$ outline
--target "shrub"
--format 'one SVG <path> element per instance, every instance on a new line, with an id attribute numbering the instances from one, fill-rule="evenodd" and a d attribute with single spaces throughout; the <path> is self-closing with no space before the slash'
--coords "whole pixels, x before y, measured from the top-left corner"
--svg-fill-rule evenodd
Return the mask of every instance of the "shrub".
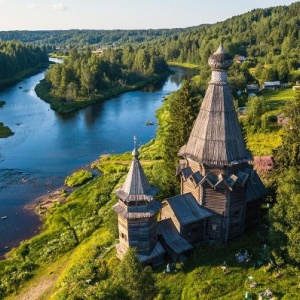
<path id="1" fill-rule="evenodd" d="M 81 170 L 74 172 L 74 173 L 66 178 L 65 183 L 67 185 L 71 187 L 73 187 L 81 185 L 86 182 L 90 180 L 93 176 L 91 172 L 86 170 Z"/>

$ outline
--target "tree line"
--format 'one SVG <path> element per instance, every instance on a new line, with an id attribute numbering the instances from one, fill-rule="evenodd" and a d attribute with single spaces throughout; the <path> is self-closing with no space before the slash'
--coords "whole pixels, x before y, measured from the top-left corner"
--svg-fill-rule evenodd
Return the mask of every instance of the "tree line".
<path id="1" fill-rule="evenodd" d="M 260 81 L 279 80 L 283 82 L 299 80 L 300 74 L 293 72 L 300 67 L 299 35 L 300 31 L 300 19 L 299 15 L 300 3 L 296 2 L 288 6 L 280 6 L 264 9 L 256 9 L 249 12 L 212 25 L 199 26 L 178 34 L 171 35 L 166 38 L 159 38 L 151 42 L 159 49 L 167 61 L 196 64 L 201 66 L 201 75 L 207 75 L 207 61 L 210 56 L 217 48 L 221 41 L 226 49 L 232 56 L 246 56 L 246 61 L 229 70 L 231 74 L 239 75 L 238 80 L 243 80 L 249 82 L 256 82 L 255 77 Z M 252 70 L 254 77 L 247 71 Z"/>
<path id="2" fill-rule="evenodd" d="M 101 54 L 94 53 L 89 46 L 83 52 L 73 48 L 62 64 L 55 64 L 48 70 L 45 76 L 46 81 L 51 84 L 51 94 L 55 97 L 70 100 L 86 99 L 92 96 L 100 96 L 104 91 L 121 87 L 133 85 L 137 82 L 145 80 L 148 76 L 161 75 L 168 71 L 168 67 L 164 59 L 156 52 L 151 49 L 143 47 L 136 48 L 130 45 L 116 49 L 110 48 Z"/>
<path id="3" fill-rule="evenodd" d="M 213 24 L 205 24 L 189 28 L 138 30 L 76 30 L 14 31 L 0 32 L 0 39 L 5 40 L 17 39 L 25 43 L 29 43 L 44 47 L 51 51 L 56 50 L 77 48 L 81 50 L 89 46 L 93 49 L 100 48 L 106 49 L 110 46 L 121 47 L 128 44 L 149 44 L 169 62 L 190 63 L 200 65 L 202 77 L 208 79 L 207 59 L 217 48 L 222 41 L 226 50 L 234 56 L 246 56 L 245 62 L 232 68 L 230 71 L 237 81 L 236 88 L 240 88 L 242 84 L 276 80 L 284 82 L 293 82 L 300 79 L 299 72 L 295 72 L 300 66 L 300 54 L 298 45 L 300 28 L 300 19 L 299 15 L 300 3 L 296 2 L 288 6 L 280 6 L 263 9 L 256 9 L 241 15 L 230 18 L 224 21 Z"/>
<path id="4" fill-rule="evenodd" d="M 152 40 L 161 37 L 165 37 L 171 34 L 177 34 L 189 29 L 178 28 L 176 29 L 159 29 L 137 30 L 81 30 L 77 29 L 67 30 L 56 30 L 18 31 L 0 31 L 0 38 L 4 41 L 15 40 L 36 45 L 36 46 L 45 47 L 49 50 L 78 48 L 81 49 L 88 45 L 94 48 L 99 47 L 113 46 L 118 46 L 130 43 L 140 43 Z"/>
<path id="5" fill-rule="evenodd" d="M 31 45 L 23 44 L 19 42 L 15 41 L 8 41 L 6 42 L 0 41 L 0 87 L 3 87 L 10 82 L 19 79 L 25 74 L 26 70 L 33 69 L 37 69 L 44 66 L 48 63 L 48 57 L 45 50 L 42 50 L 41 48 Z"/>

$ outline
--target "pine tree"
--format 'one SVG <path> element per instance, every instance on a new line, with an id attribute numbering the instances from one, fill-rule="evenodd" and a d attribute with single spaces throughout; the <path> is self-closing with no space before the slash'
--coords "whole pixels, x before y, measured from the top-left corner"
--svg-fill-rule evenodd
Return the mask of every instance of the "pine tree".
<path id="1" fill-rule="evenodd" d="M 136 252 L 134 248 L 130 248 L 125 255 L 117 271 L 116 278 L 117 284 L 122 287 L 129 297 L 134 300 L 149 300 L 154 298 L 157 292 L 157 290 L 151 268 L 149 267 L 143 268 L 139 260 Z"/>
<path id="2" fill-rule="evenodd" d="M 300 226 L 300 164 L 300 92 L 298 92 L 294 101 L 286 105 L 284 110 L 284 114 L 288 121 L 284 128 L 284 132 L 282 138 L 282 144 L 274 153 L 276 169 L 273 176 L 277 178 L 277 192 L 276 202 L 270 212 L 270 241 L 272 244 L 274 256 L 278 262 L 288 261 L 300 264 L 300 234 L 299 230 Z"/>
<path id="3" fill-rule="evenodd" d="M 298 91 L 295 98 L 293 102 L 287 104 L 283 112 L 288 121 L 284 128 L 284 131 L 282 137 L 282 145 L 274 151 L 274 155 L 275 161 L 277 168 L 285 169 L 294 166 L 300 166 L 300 91 Z"/>

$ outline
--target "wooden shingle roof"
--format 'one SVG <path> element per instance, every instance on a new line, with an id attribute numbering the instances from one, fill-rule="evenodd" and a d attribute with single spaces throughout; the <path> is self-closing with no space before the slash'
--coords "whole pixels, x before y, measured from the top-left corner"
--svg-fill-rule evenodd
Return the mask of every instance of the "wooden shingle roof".
<path id="1" fill-rule="evenodd" d="M 183 194 L 175 196 L 171 198 L 168 198 L 165 200 L 171 208 L 175 216 L 180 224 L 183 225 L 189 224 L 209 217 L 213 214 L 208 210 L 199 204 L 191 193 L 185 193 L 187 194 Z"/>
<path id="2" fill-rule="evenodd" d="M 162 246 L 158 241 L 156 244 L 156 245 L 152 251 L 149 256 L 144 255 L 140 254 L 138 254 L 138 257 L 140 261 L 144 263 L 149 262 L 150 262 L 156 258 L 164 254 L 165 252 L 164 248 Z"/>
<path id="3" fill-rule="evenodd" d="M 253 201 L 267 196 L 268 193 L 264 185 L 256 172 L 256 171 L 247 168 L 243 171 L 249 175 L 249 179 L 247 180 L 246 199 L 247 202 L 251 202 Z"/>
<path id="4" fill-rule="evenodd" d="M 162 220 L 158 222 L 158 231 L 162 236 L 167 245 L 172 249 L 175 253 L 180 254 L 192 249 L 193 248 L 185 239 L 180 236 L 175 226 L 170 218 L 167 219 L 163 220 Z"/>
<path id="5" fill-rule="evenodd" d="M 122 187 L 116 190 L 115 192 L 121 200 L 125 202 L 138 201 L 152 201 L 158 190 L 156 187 L 151 186 L 145 174 L 141 165 L 138 157 L 139 155 L 138 151 L 135 147 L 132 153 L 133 157 L 130 169 L 128 173 L 124 183 Z"/>
<path id="6" fill-rule="evenodd" d="M 162 207 L 162 203 L 157 201 L 151 201 L 148 205 L 136 206 L 132 206 L 128 207 L 120 201 L 113 206 L 113 210 L 127 219 L 135 219 L 151 217 L 155 215 L 160 209 Z"/>
<path id="7" fill-rule="evenodd" d="M 212 77 L 207 90 L 197 118 L 191 133 L 186 147 L 181 149 L 179 154 L 185 157 L 190 158 L 204 164 L 222 166 L 235 164 L 241 162 L 248 161 L 252 159 L 250 152 L 246 148 L 241 129 L 238 120 L 227 79 L 227 69 L 230 65 L 230 59 L 224 49 L 217 49 L 217 52 L 211 56 L 209 62 L 212 68 Z"/>

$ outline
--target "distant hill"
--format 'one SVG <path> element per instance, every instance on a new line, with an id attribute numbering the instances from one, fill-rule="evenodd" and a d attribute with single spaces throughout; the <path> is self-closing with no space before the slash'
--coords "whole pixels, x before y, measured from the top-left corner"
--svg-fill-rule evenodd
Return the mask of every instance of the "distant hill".
<path id="1" fill-rule="evenodd" d="M 164 38 L 171 35 L 181 33 L 190 30 L 189 28 L 185 29 L 180 28 L 176 29 L 160 29 L 138 30 L 81 30 L 77 29 L 69 30 L 50 30 L 28 31 L 0 31 L 0 39 L 4 41 L 13 40 L 17 40 L 26 43 L 31 43 L 40 46 L 45 46 L 51 48 L 63 48 L 68 47 L 83 48 L 87 45 L 92 45 L 100 47 L 106 47 L 104 46 L 114 45 L 118 46 L 129 43 L 139 43 L 149 41 L 160 37 Z"/>
<path id="2" fill-rule="evenodd" d="M 206 84 L 209 74 L 207 60 L 211 53 L 215 51 L 221 41 L 226 50 L 234 57 L 243 57 L 244 61 L 237 67 L 233 67 L 229 75 L 237 79 L 238 74 L 244 73 L 235 82 L 240 83 L 234 88 L 238 90 L 247 83 L 253 83 L 276 80 L 283 82 L 294 82 L 300 79 L 300 52 L 299 48 L 300 18 L 300 1 L 287 6 L 280 6 L 263 9 L 256 9 L 241 15 L 230 18 L 224 21 L 213 24 L 205 24 L 187 28 L 165 29 L 133 30 L 56 30 L 34 31 L 0 31 L 0 41 L 16 40 L 45 48 L 49 51 L 58 50 L 69 50 L 70 48 L 83 49 L 89 45 L 91 49 L 102 48 L 122 47 L 126 44 L 133 44 L 137 47 L 150 48 L 161 55 L 166 61 L 180 64 L 184 63 L 195 64 L 201 67 L 201 78 Z"/>
<path id="3" fill-rule="evenodd" d="M 300 1 L 287 6 L 280 6 L 263 9 L 255 9 L 246 13 L 212 25 L 200 26 L 192 28 L 178 34 L 171 35 L 166 38 L 158 38 L 155 43 L 165 55 L 166 60 L 175 60 L 181 62 L 185 62 L 198 64 L 202 61 L 206 64 L 208 57 L 218 46 L 220 42 L 223 42 L 224 46 L 229 53 L 233 55 L 241 55 L 247 58 L 252 57 L 266 57 L 265 64 L 272 56 L 283 55 L 287 58 L 293 58 L 299 62 L 300 14 Z"/>

